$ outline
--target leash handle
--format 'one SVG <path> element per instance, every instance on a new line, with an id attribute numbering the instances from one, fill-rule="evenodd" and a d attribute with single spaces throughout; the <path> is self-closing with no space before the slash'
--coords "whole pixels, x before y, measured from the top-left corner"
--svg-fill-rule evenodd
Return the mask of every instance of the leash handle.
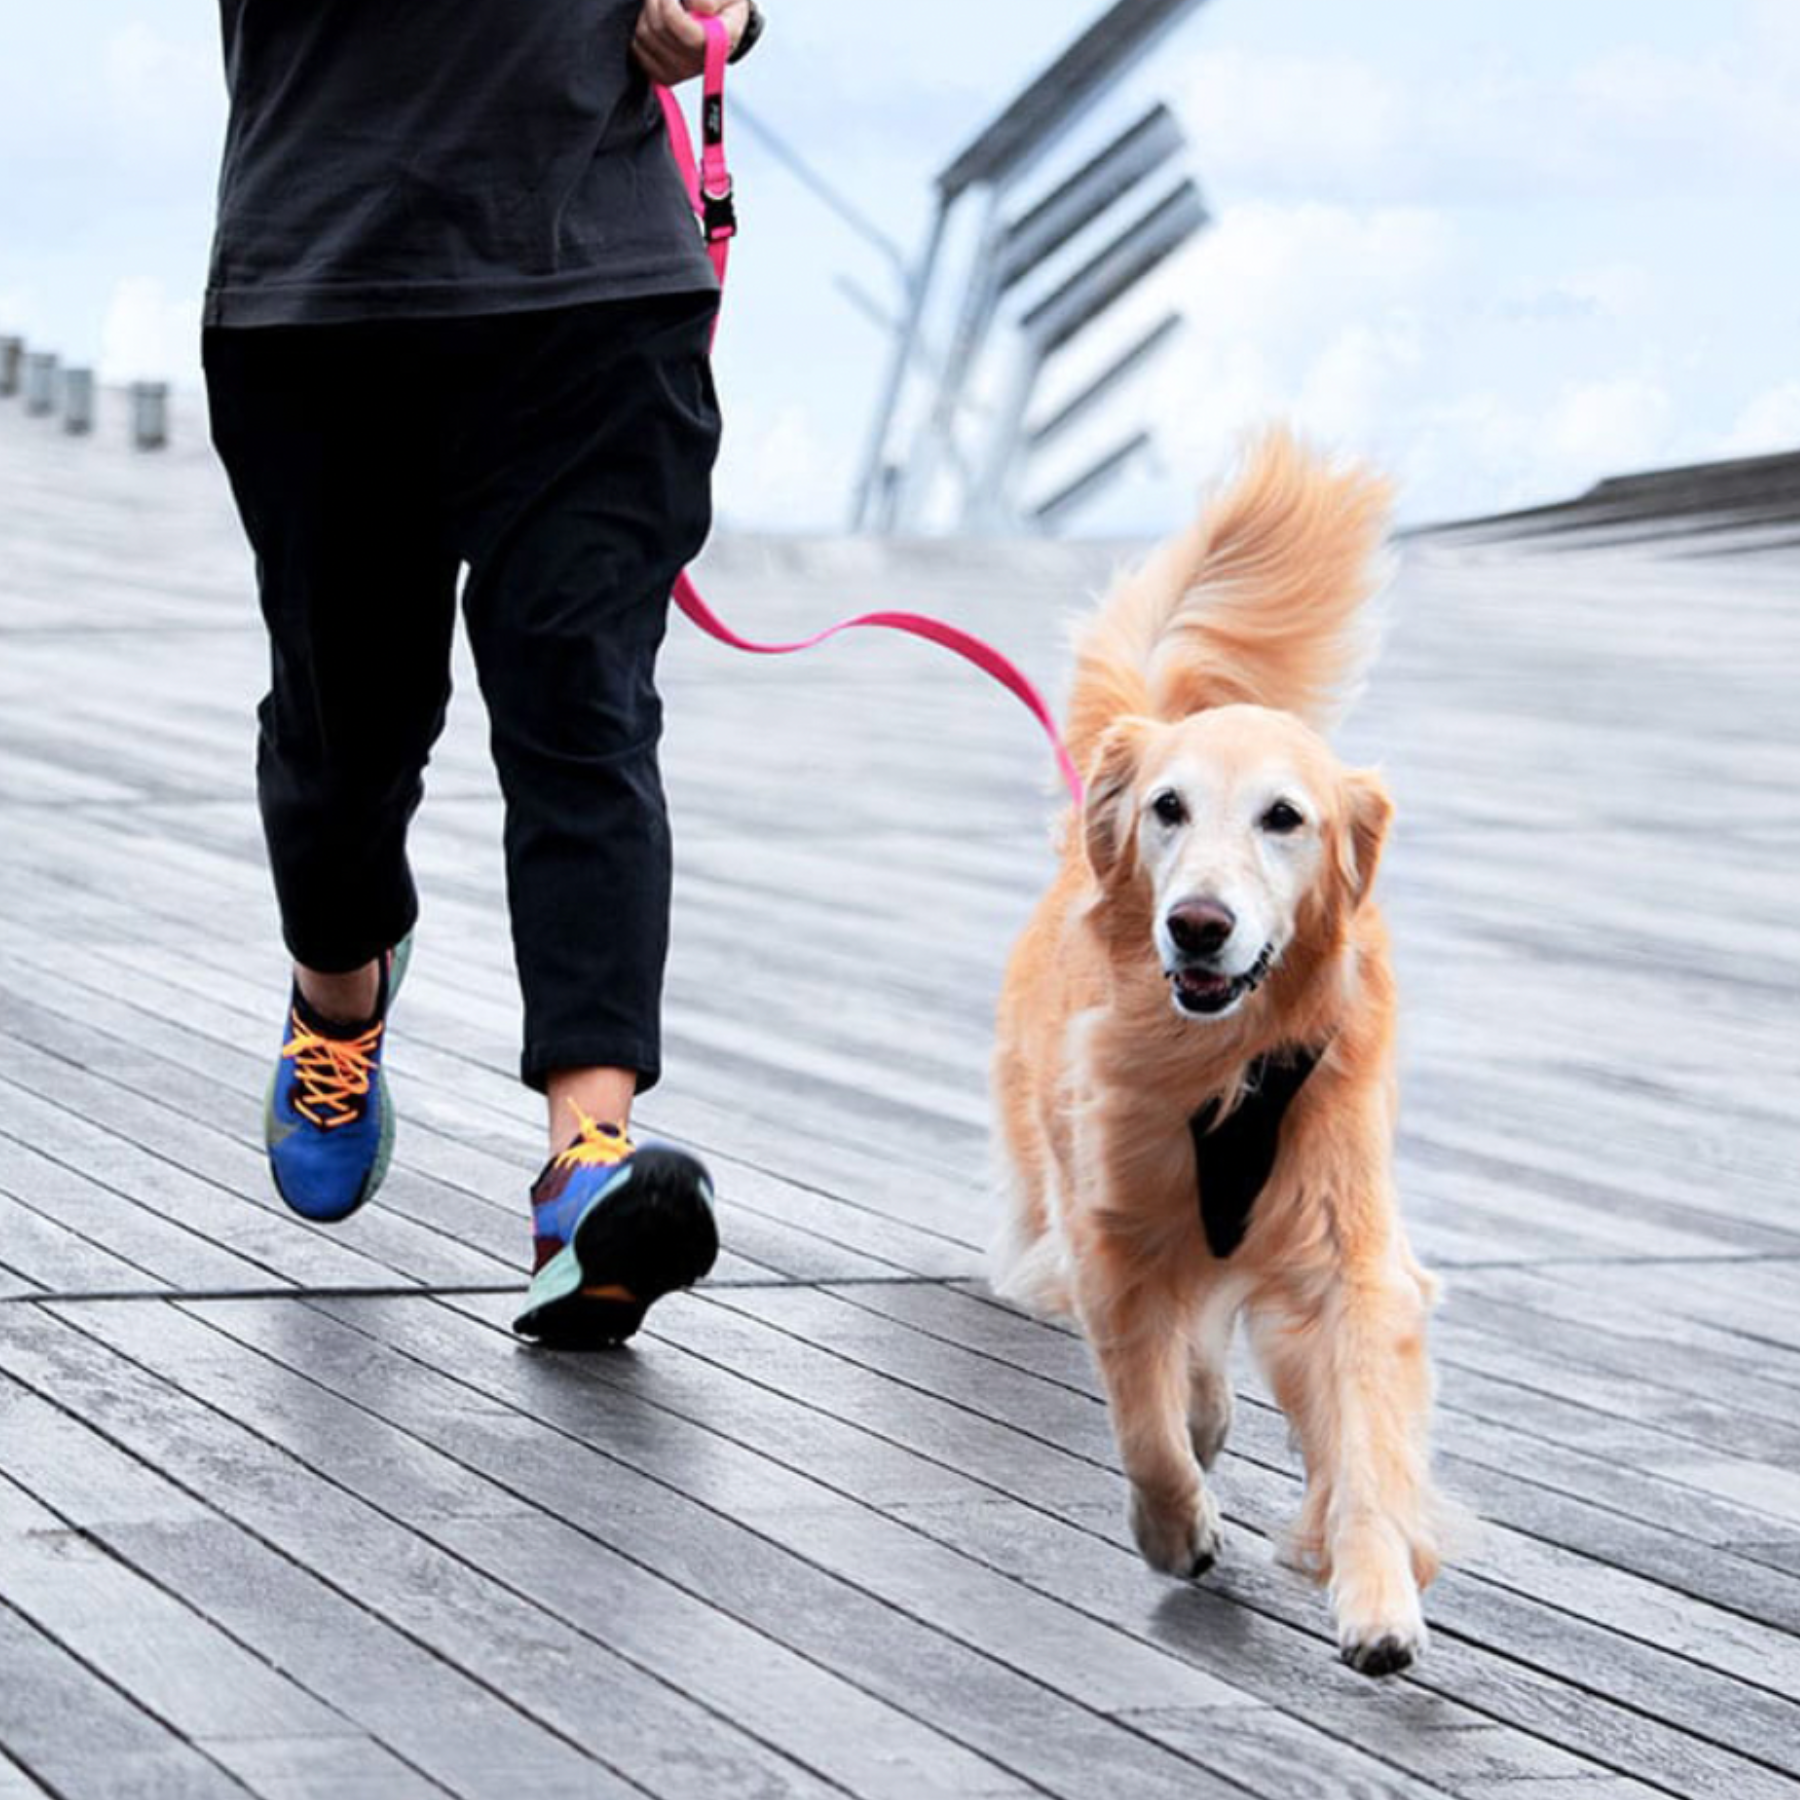
<path id="1" fill-rule="evenodd" d="M 844 619 L 804 639 L 778 643 L 752 641 L 733 631 L 709 606 L 685 571 L 675 582 L 673 596 L 678 607 L 699 629 L 733 649 L 756 655 L 787 655 L 807 650 L 851 629 L 876 628 L 905 633 L 936 644 L 969 662 L 1019 699 L 1037 720 L 1048 739 L 1064 782 L 1078 810 L 1083 802 L 1083 781 L 1062 737 L 1053 711 L 1039 689 L 1010 658 L 972 633 L 930 615 L 886 609 Z M 737 230 L 733 185 L 726 154 L 724 93 L 729 47 L 729 33 L 718 18 L 704 15 L 699 21 L 707 37 L 701 118 L 702 151 L 698 160 L 680 103 L 670 88 L 658 87 L 670 145 L 698 219 L 722 290 L 725 284 L 730 242 Z"/>
<path id="2" fill-rule="evenodd" d="M 706 40 L 701 121 L 702 152 L 698 158 L 679 99 L 670 87 L 657 87 L 672 153 L 687 190 L 689 201 L 700 220 L 710 256 L 722 289 L 726 279 L 730 242 L 737 232 L 734 186 L 727 159 L 725 137 L 725 86 L 730 37 L 723 23 L 714 16 L 699 18 Z"/>

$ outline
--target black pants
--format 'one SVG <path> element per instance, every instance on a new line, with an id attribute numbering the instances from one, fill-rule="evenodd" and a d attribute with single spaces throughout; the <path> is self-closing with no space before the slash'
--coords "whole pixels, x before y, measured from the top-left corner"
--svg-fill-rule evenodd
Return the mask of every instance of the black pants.
<path id="1" fill-rule="evenodd" d="M 670 897 L 670 838 L 657 758 L 661 713 L 653 678 L 673 580 L 706 538 L 719 421 L 707 354 L 715 297 L 689 294 L 487 317 L 207 331 L 204 349 L 213 432 L 253 548 L 272 655 L 271 687 L 259 710 L 258 794 L 287 945 L 299 962 L 327 974 L 361 967 L 411 930 L 418 911 L 405 840 L 448 701 L 458 573 L 469 569 L 462 603 L 506 806 L 505 853 L 514 950 L 526 1008 L 522 1075 L 536 1088 L 561 1067 L 633 1068 L 646 1089 L 660 1073 L 659 1015 Z"/>

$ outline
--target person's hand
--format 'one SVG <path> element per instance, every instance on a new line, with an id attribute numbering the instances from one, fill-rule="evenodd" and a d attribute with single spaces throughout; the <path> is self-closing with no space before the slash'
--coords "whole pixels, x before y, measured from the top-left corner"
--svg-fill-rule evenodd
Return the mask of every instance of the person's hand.
<path id="1" fill-rule="evenodd" d="M 645 0 L 634 33 L 632 47 L 634 59 L 654 83 L 670 86 L 703 73 L 705 52 L 705 32 L 696 15 L 716 16 L 726 27 L 731 48 L 735 51 L 748 24 L 750 0 L 684 0 Z"/>

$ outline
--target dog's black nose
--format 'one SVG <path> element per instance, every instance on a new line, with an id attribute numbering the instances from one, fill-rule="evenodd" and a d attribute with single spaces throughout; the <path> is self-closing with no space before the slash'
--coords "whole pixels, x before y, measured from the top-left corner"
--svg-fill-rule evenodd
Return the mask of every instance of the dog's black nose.
<path id="1" fill-rule="evenodd" d="M 1169 911 L 1166 922 L 1171 939 L 1179 950 L 1188 955 L 1211 955 L 1220 950 L 1230 936 L 1236 924 L 1235 913 L 1220 901 L 1206 899 L 1191 899 L 1180 902 Z"/>

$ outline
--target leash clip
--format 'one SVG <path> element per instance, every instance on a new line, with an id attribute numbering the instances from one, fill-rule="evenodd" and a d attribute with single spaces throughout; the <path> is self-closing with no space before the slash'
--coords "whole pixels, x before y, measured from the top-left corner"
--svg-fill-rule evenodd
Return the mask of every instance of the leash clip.
<path id="1" fill-rule="evenodd" d="M 703 187 L 701 197 L 701 220 L 705 238 L 710 243 L 725 241 L 734 237 L 739 229 L 732 183 L 728 177 L 724 187 L 717 191 Z"/>

